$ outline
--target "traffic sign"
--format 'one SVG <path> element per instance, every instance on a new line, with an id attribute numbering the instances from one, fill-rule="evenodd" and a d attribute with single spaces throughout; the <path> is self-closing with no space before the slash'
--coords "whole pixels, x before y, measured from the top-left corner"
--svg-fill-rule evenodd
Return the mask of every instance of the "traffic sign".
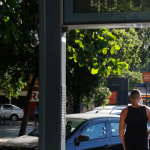
<path id="1" fill-rule="evenodd" d="M 79 28 L 85 29 L 90 28 L 109 28 L 107 27 L 116 28 L 137 28 L 146 27 L 150 25 L 150 1 L 148 0 L 96 0 L 64 0 L 63 3 L 63 26 L 76 29 Z"/>
<path id="2" fill-rule="evenodd" d="M 144 72 L 143 75 L 143 82 L 150 82 L 150 72 Z"/>

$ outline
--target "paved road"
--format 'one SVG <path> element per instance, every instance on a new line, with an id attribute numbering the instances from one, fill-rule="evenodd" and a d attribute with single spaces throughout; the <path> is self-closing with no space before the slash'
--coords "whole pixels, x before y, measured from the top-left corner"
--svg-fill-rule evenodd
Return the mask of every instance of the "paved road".
<path id="1" fill-rule="evenodd" d="M 9 140 L 18 136 L 20 130 L 20 126 L 19 125 L 17 126 L 8 125 L 4 126 L 0 126 L 0 141 L 3 142 Z M 34 128 L 34 123 L 33 122 L 29 122 L 27 127 L 26 134 L 30 133 Z"/>

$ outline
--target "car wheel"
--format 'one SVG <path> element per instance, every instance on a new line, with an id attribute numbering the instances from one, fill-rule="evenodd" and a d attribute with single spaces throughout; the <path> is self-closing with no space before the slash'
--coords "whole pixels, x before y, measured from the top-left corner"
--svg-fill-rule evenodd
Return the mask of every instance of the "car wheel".
<path id="1" fill-rule="evenodd" d="M 12 121 L 17 121 L 18 120 L 18 116 L 16 115 L 12 115 L 11 118 Z"/>

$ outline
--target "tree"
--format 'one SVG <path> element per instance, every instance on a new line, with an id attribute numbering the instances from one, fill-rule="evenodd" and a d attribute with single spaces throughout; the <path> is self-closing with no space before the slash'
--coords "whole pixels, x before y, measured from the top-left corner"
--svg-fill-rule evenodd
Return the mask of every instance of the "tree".
<path id="1" fill-rule="evenodd" d="M 140 28 L 135 30 L 137 31 L 140 41 L 141 39 L 142 43 L 142 46 L 140 48 L 140 53 L 139 55 L 141 60 L 141 64 L 139 68 L 134 68 L 134 70 L 138 70 L 138 71 L 145 68 L 149 65 L 150 59 L 150 29 L 148 28 Z"/>
<path id="2" fill-rule="evenodd" d="M 108 104 L 109 100 L 107 99 L 111 96 L 111 92 L 109 90 L 109 88 L 108 88 L 104 86 L 96 89 L 95 100 L 95 106 L 100 106 L 100 103 L 103 107 L 105 104 Z"/>
<path id="3" fill-rule="evenodd" d="M 117 75 L 118 74 L 114 75 L 114 74 L 109 77 L 114 78 L 128 78 L 129 80 L 129 92 L 137 87 L 136 86 L 136 85 L 142 83 L 142 76 L 141 72 L 132 71 L 126 70 L 124 71 L 123 71 L 121 76 Z"/>
<path id="4" fill-rule="evenodd" d="M 129 70 L 134 71 L 139 71 L 147 65 L 150 61 L 150 29 L 148 28 L 135 29 L 131 28 L 132 29 L 110 29 L 110 32 L 116 36 L 118 40 L 118 44 L 120 47 L 120 52 L 119 50 L 115 57 L 118 58 L 120 58 L 120 61 L 125 61 L 129 66 Z"/>
<path id="5" fill-rule="evenodd" d="M 136 29 L 130 28 L 132 29 L 112 29 L 110 30 L 112 33 L 113 34 L 117 37 L 118 44 L 120 47 L 120 51 L 117 52 L 119 53 L 116 53 L 114 57 L 120 59 L 120 61 L 124 61 L 125 62 L 129 65 L 129 69 L 136 68 L 134 67 L 138 68 L 141 64 L 140 53 L 140 49 L 142 45 L 143 41 L 140 39 L 139 38 L 138 33 L 134 30 Z"/>
<path id="6" fill-rule="evenodd" d="M 97 107 L 101 105 L 104 106 L 109 103 L 109 99 L 108 99 L 111 95 L 111 93 L 109 89 L 110 88 L 108 88 L 104 86 L 99 86 L 101 87 L 96 88 L 94 92 L 90 94 L 92 95 L 91 96 L 83 98 L 83 105 L 84 103 L 87 107 L 87 110 L 91 110 L 91 107 L 93 104 Z"/>
<path id="7" fill-rule="evenodd" d="M 142 29 L 111 29 L 110 31 L 114 34 L 115 34 L 118 39 L 118 44 L 120 47 L 120 51 L 113 57 L 118 58 L 120 58 L 120 61 L 122 61 L 126 62 L 129 66 L 128 70 L 124 71 L 123 72 L 121 76 L 115 75 L 115 77 L 122 77 L 129 78 L 129 91 L 130 91 L 135 88 L 136 84 L 141 83 L 142 83 L 142 76 L 140 72 L 145 66 L 147 66 L 150 61 L 150 31 L 148 28 L 144 28 Z M 114 75 L 111 76 L 114 77 Z"/>
<path id="8" fill-rule="evenodd" d="M 10 98 L 11 96 L 16 97 L 18 96 L 18 92 L 23 89 L 26 82 L 29 81 L 29 74 L 33 74 L 32 82 L 28 84 L 28 92 L 26 100 L 25 112 L 19 136 L 20 135 L 24 135 L 26 130 L 27 121 L 29 112 L 29 102 L 31 95 L 33 86 L 38 76 L 39 60 L 38 61 L 39 55 L 38 57 L 39 53 L 38 28 L 39 23 L 38 18 L 38 0 L 21 0 L 23 1 L 17 0 L 1 0 L 0 3 L 0 59 L 1 64 L 0 67 L 0 87 L 5 90 L 7 98 Z"/>
<path id="9" fill-rule="evenodd" d="M 114 55 L 120 48 L 118 45 L 116 37 L 110 32 L 106 29 L 101 29 L 99 30 L 70 30 L 70 31 L 67 36 L 67 94 L 69 94 L 73 96 L 74 102 L 74 113 L 78 113 L 80 109 L 80 105 L 81 99 L 82 99 L 86 96 L 89 100 L 93 97 L 93 93 L 96 93 L 98 88 L 104 88 L 101 86 L 103 86 L 106 80 L 107 75 L 109 76 L 112 71 L 115 75 L 117 73 L 121 75 L 122 69 L 124 69 L 129 68 L 127 64 L 123 62 L 121 62 L 113 57 Z"/>
<path id="10" fill-rule="evenodd" d="M 80 67 L 78 63 L 74 63 L 74 61 L 72 60 L 68 60 L 67 63 L 67 80 L 66 78 L 67 84 L 67 96 L 73 96 L 74 103 L 73 108 L 73 112 L 75 113 L 79 113 L 80 111 L 80 105 L 81 101 L 84 97 L 84 96 L 88 97 L 92 97 L 94 95 L 91 95 L 95 92 L 95 88 L 99 86 L 104 83 L 104 81 L 103 79 L 103 83 L 101 83 L 102 81 L 101 76 L 100 78 L 97 74 L 93 76 L 86 66 Z M 71 69 L 71 73 L 70 71 Z"/>

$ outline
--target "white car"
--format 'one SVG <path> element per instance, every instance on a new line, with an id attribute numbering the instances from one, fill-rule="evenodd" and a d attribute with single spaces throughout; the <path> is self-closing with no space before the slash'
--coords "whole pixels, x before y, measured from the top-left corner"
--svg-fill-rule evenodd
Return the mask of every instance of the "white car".
<path id="1" fill-rule="evenodd" d="M 10 104 L 0 104 L 0 115 L 1 117 L 5 117 L 7 119 L 11 119 L 12 121 L 16 121 L 23 118 L 24 114 L 24 110 L 14 105 Z"/>
<path id="2" fill-rule="evenodd" d="M 127 107 L 126 105 L 119 106 L 113 105 L 108 106 L 102 107 L 102 106 L 94 108 L 92 111 L 87 112 L 85 113 L 91 114 L 96 113 L 107 114 L 120 115 L 123 109 Z"/>

